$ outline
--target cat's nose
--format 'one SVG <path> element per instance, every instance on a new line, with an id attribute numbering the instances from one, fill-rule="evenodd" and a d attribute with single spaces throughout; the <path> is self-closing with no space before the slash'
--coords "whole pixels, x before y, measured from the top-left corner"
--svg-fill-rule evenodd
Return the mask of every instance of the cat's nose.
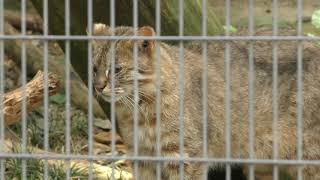
<path id="1" fill-rule="evenodd" d="M 95 85 L 95 89 L 99 92 L 102 92 L 105 86 L 99 85 Z"/>
<path id="2" fill-rule="evenodd" d="M 99 81 L 94 83 L 94 88 L 97 90 L 95 91 L 102 92 L 106 86 L 107 81 L 104 79 L 103 80 L 99 80 Z"/>

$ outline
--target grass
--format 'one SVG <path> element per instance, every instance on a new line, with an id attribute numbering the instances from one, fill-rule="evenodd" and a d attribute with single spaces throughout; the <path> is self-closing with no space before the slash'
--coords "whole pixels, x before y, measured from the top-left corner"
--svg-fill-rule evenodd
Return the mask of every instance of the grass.
<path id="1" fill-rule="evenodd" d="M 65 119 L 65 109 L 64 105 L 60 105 L 52 103 L 49 108 L 49 146 L 51 150 L 58 152 L 64 151 L 66 134 L 65 129 L 66 124 Z M 39 108 L 28 115 L 27 120 L 27 130 L 28 132 L 27 137 L 28 141 L 28 145 L 33 146 L 40 148 L 44 148 L 44 129 L 43 122 L 44 124 L 43 108 Z M 83 141 L 87 139 L 87 125 L 86 114 L 80 111 L 75 109 L 71 109 L 71 132 L 70 130 L 72 140 L 71 141 L 71 146 L 72 152 L 79 152 L 80 147 L 85 144 Z M 22 127 L 20 122 L 9 127 L 21 138 Z M 78 143 L 82 141 L 84 143 Z"/>
<path id="2" fill-rule="evenodd" d="M 26 175 L 27 179 L 34 180 L 39 180 L 44 178 L 44 161 L 39 159 L 29 159 L 25 160 L 26 164 Z M 22 165 L 23 160 L 20 158 L 10 158 L 5 161 L 6 171 L 6 178 L 11 179 L 22 179 L 23 174 Z M 55 180 L 66 179 L 66 170 L 62 164 L 61 165 L 57 164 L 49 164 L 48 167 L 48 178 L 52 180 Z M 79 169 L 74 166 L 73 165 L 70 169 L 70 176 L 72 179 L 76 179 L 87 178 L 87 171 Z M 12 148 L 12 152 L 15 153 L 21 153 L 21 147 L 18 145 L 13 145 Z M 30 147 L 28 150 L 27 148 L 27 153 L 32 153 L 33 151 Z"/>
<path id="3" fill-rule="evenodd" d="M 44 178 L 44 162 L 38 159 L 29 159 L 25 161 L 27 165 L 26 174 L 27 179 L 33 180 L 42 179 Z M 23 174 L 22 173 L 22 159 L 10 159 L 6 160 L 6 177 L 9 179 L 22 179 Z M 60 165 L 49 165 L 48 168 L 48 178 L 54 180 L 66 179 L 67 175 L 66 170 L 63 165 L 59 166 Z M 70 178 L 73 179 L 87 179 L 88 176 L 87 171 L 83 170 L 74 167 L 70 167 Z"/>
<path id="4" fill-rule="evenodd" d="M 67 177 L 67 176 L 66 172 L 64 168 L 63 167 L 62 169 L 63 165 L 51 165 L 48 172 L 50 179 L 55 180 L 66 179 Z M 87 179 L 88 177 L 87 171 L 85 170 L 80 169 L 75 167 L 76 166 L 71 166 L 70 171 L 70 178 L 73 179 Z"/>
<path id="5" fill-rule="evenodd" d="M 50 151 L 61 153 L 65 153 L 65 110 L 64 103 L 59 104 L 52 101 L 51 100 L 49 110 L 49 143 Z M 71 111 L 71 151 L 73 153 L 79 153 L 81 149 L 86 143 L 88 135 L 87 134 L 87 125 L 86 114 L 78 110 L 72 108 Z M 39 108 L 28 115 L 27 120 L 27 142 L 28 146 L 36 147 L 42 149 L 44 148 L 44 132 L 43 125 L 44 119 L 43 112 L 43 108 Z M 44 166 L 44 162 L 38 159 L 26 159 L 27 167 L 27 179 L 43 179 Z M 22 173 L 22 159 L 16 158 L 6 160 L 6 176 L 10 179 L 21 179 Z M 49 165 L 48 173 L 49 175 L 49 179 L 65 179 L 66 175 L 66 171 L 62 164 L 61 166 L 54 164 L 56 165 Z M 81 170 L 71 166 L 71 176 L 75 179 L 82 179 L 87 176 L 83 169 Z M 20 122 L 9 127 L 21 139 L 22 127 Z M 21 152 L 21 147 L 14 146 L 11 152 L 17 153 Z M 28 153 L 32 153 L 32 149 L 28 149 Z"/>

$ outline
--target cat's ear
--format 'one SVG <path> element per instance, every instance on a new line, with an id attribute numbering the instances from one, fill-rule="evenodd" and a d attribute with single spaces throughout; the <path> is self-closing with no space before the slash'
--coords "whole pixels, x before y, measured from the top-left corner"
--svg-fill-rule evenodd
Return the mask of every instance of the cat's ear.
<path id="1" fill-rule="evenodd" d="M 95 36 L 106 36 L 111 35 L 110 30 L 110 28 L 104 24 L 100 23 L 95 23 L 93 26 L 92 31 L 92 35 Z M 88 31 L 88 29 L 86 29 L 87 34 L 89 34 Z"/>
<path id="2" fill-rule="evenodd" d="M 155 51 L 155 40 L 144 40 L 138 45 L 140 46 L 139 48 L 145 51 L 149 56 L 153 56 Z M 149 26 L 146 26 L 139 28 L 138 33 L 139 36 L 155 36 L 155 32 L 153 28 Z"/>
<path id="3" fill-rule="evenodd" d="M 95 23 L 94 25 L 93 23 L 92 31 L 92 35 L 95 36 L 110 36 L 111 34 L 109 26 L 104 25 L 106 24 L 99 23 Z M 95 40 L 91 41 L 93 42 L 93 47 L 95 48 L 97 46 L 106 44 L 106 41 L 103 41 L 95 39 Z M 88 27 L 86 30 L 87 34 L 89 34 L 88 31 Z"/>

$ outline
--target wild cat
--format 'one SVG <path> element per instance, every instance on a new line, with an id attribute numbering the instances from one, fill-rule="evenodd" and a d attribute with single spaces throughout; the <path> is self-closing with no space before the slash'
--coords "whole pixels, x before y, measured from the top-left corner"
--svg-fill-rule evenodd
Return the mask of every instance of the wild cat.
<path id="1" fill-rule="evenodd" d="M 156 96 L 157 92 L 156 75 L 156 68 L 160 69 L 160 136 L 161 156 L 170 157 L 180 157 L 179 144 L 179 104 L 180 100 L 179 73 L 183 73 L 184 79 L 183 109 L 184 137 L 183 158 L 203 157 L 203 107 L 203 86 L 203 75 L 204 69 L 202 55 L 195 50 L 184 49 L 184 72 L 179 72 L 179 48 L 160 41 L 160 67 L 156 66 L 156 40 L 136 40 L 138 51 L 138 70 L 137 74 L 139 89 L 138 151 L 140 156 L 156 156 Z M 94 86 L 98 95 L 107 101 L 111 102 L 111 56 L 114 52 L 115 61 L 115 75 L 114 75 L 117 124 L 121 137 L 132 153 L 133 147 L 134 63 L 134 40 L 117 40 L 112 53 L 109 41 L 95 40 L 93 44 Z M 297 159 L 297 61 L 296 56 L 297 42 L 279 42 L 279 54 L 278 79 L 278 115 L 277 134 L 279 159 Z M 248 44 L 241 42 L 229 42 L 230 50 L 230 104 L 231 158 L 249 158 L 249 153 L 249 108 L 249 63 Z M 273 155 L 273 146 L 272 123 L 273 118 L 272 99 L 272 54 L 270 42 L 255 42 L 253 59 L 255 64 L 253 87 L 254 91 L 253 95 L 254 149 L 254 158 L 261 159 L 271 159 Z M 210 42 L 208 46 L 208 54 L 207 107 L 207 115 L 208 157 L 221 158 L 226 157 L 226 98 L 225 57 L 225 43 Z M 315 160 L 320 158 L 320 115 L 318 111 L 320 103 L 320 80 L 318 76 L 320 68 L 320 50 L 309 43 L 304 43 L 303 76 L 303 89 L 302 93 L 303 101 L 303 159 Z M 94 24 L 93 34 L 99 36 L 109 36 L 113 33 L 118 36 L 132 36 L 134 32 L 132 27 L 119 27 L 112 29 L 103 24 Z M 184 179 L 202 179 L 204 166 L 201 162 L 184 161 Z M 179 179 L 179 165 L 177 161 L 161 163 L 161 179 Z M 156 179 L 156 165 L 154 161 L 139 162 L 139 179 Z M 304 168 L 304 179 L 319 179 L 320 168 L 308 166 Z M 138 36 L 155 36 L 153 27 L 145 26 L 137 30 Z M 259 178 L 259 173 L 272 175 L 272 168 L 267 168 L 256 166 L 256 178 Z M 296 176 L 297 171 L 293 166 L 287 170 L 292 176 Z M 220 164 L 212 164 L 213 169 Z"/>

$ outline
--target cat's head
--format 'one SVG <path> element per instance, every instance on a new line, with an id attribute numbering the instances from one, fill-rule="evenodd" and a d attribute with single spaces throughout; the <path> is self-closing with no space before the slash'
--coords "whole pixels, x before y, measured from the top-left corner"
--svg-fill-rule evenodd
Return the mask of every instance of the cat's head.
<path id="1" fill-rule="evenodd" d="M 93 45 L 93 70 L 94 88 L 97 94 L 107 101 L 111 101 L 112 90 L 111 86 L 112 78 L 112 58 L 114 58 L 114 94 L 113 92 L 116 101 L 125 101 L 132 97 L 134 93 L 134 78 L 137 77 L 139 88 L 139 94 L 141 97 L 145 96 L 149 96 L 155 92 L 155 40 L 117 40 L 113 41 L 103 40 L 94 40 Z M 112 29 L 103 24 L 95 24 L 92 31 L 94 36 L 111 36 L 113 31 L 115 36 L 134 36 L 134 30 L 130 27 L 119 27 Z M 148 26 L 138 28 L 137 33 L 138 36 L 154 36 L 155 34 L 154 29 Z M 137 65 L 138 69 L 135 72 L 134 49 L 135 45 L 137 47 L 136 55 L 138 64 Z"/>

